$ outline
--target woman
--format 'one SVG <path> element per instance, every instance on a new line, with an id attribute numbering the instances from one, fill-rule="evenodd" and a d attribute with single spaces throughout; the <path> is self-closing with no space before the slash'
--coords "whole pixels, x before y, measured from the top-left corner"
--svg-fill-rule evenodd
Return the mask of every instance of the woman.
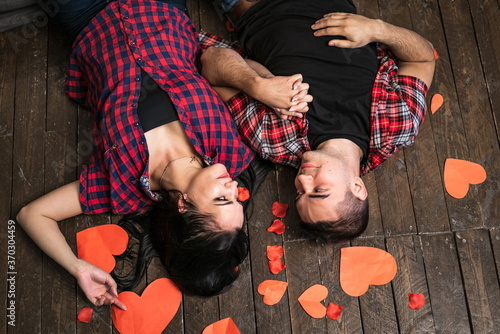
<path id="1" fill-rule="evenodd" d="M 108 4 L 102 0 L 86 0 L 60 5 L 61 24 L 71 37 L 75 38 L 65 90 L 70 97 L 87 107 L 94 117 L 94 148 L 91 163 L 83 167 L 79 180 L 52 191 L 23 208 L 16 219 L 40 248 L 75 277 L 89 300 L 96 305 L 113 304 L 121 308 L 126 308 L 117 298 L 117 285 L 108 273 L 74 256 L 56 222 L 81 214 L 96 214 L 111 211 L 116 214 L 144 213 L 156 203 L 159 208 L 152 216 L 151 227 L 158 252 L 173 278 L 184 290 L 202 294 L 215 294 L 237 277 L 236 266 L 247 256 L 246 236 L 242 230 L 243 210 L 237 199 L 237 183 L 231 179 L 248 166 L 254 155 L 241 140 L 229 115 L 206 81 L 199 75 L 197 65 L 200 52 L 195 28 L 185 13 L 185 1 L 146 2 L 121 0 Z M 193 266 L 188 273 L 175 267 L 179 262 L 179 254 L 188 256 L 182 260 L 204 264 L 201 268 Z"/>

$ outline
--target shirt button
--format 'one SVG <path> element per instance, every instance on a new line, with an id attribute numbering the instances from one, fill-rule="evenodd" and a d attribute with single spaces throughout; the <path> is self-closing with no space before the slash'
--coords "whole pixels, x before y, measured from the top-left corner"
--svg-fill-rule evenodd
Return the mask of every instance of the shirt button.
<path id="1" fill-rule="evenodd" d="M 144 143 L 144 141 L 140 141 L 140 144 L 143 145 Z"/>
<path id="2" fill-rule="evenodd" d="M 135 40 L 134 42 L 133 40 L 130 44 L 131 46 L 135 46 L 136 44 Z"/>
<path id="3" fill-rule="evenodd" d="M 133 108 L 136 108 L 137 106 L 136 102 L 135 104 L 134 102 L 132 105 Z M 137 124 L 137 123 L 136 122 L 136 124 Z"/>
<path id="4" fill-rule="evenodd" d="M 137 59 L 138 62 L 142 62 L 142 58 L 140 57 L 138 58 Z"/>
<path id="5" fill-rule="evenodd" d="M 139 122 L 135 122 L 135 125 L 138 126 L 141 124 Z"/>
<path id="6" fill-rule="evenodd" d="M 135 79 L 135 81 L 140 81 L 140 76 L 137 76 Z"/>
<path id="7" fill-rule="evenodd" d="M 128 20 L 129 18 L 128 14 L 127 16 L 126 14 L 124 17 L 125 20 Z"/>

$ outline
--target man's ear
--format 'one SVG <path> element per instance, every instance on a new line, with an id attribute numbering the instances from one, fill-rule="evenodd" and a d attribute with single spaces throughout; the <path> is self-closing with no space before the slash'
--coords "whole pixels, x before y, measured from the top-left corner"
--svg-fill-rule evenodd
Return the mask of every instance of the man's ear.
<path id="1" fill-rule="evenodd" d="M 356 198 L 357 198 L 362 201 L 364 201 L 367 197 L 367 191 L 366 187 L 364 183 L 360 177 L 356 177 L 355 176 L 354 181 L 352 188 L 352 192 Z"/>
<path id="2" fill-rule="evenodd" d="M 180 196 L 178 202 L 178 207 L 179 213 L 183 214 L 187 212 L 187 197 L 184 193 L 184 195 Z"/>

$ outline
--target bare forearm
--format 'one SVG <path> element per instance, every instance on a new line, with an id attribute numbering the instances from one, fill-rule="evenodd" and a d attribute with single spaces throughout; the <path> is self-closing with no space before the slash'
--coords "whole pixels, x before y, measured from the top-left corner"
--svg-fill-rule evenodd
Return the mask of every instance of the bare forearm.
<path id="1" fill-rule="evenodd" d="M 372 41 L 380 42 L 387 45 L 395 56 L 402 61 L 411 62 L 434 62 L 434 56 L 432 44 L 427 40 L 418 34 L 410 30 L 396 26 L 380 20 L 375 20 L 376 29 L 373 29 L 374 34 L 372 38 Z"/>

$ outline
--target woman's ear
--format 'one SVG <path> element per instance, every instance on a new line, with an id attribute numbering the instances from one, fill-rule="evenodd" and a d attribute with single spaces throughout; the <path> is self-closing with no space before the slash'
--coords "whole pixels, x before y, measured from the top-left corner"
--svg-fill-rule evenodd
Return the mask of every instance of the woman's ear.
<path id="1" fill-rule="evenodd" d="M 183 214 L 187 212 L 187 197 L 184 193 L 183 195 L 179 197 L 178 203 L 178 207 L 179 213 Z"/>

